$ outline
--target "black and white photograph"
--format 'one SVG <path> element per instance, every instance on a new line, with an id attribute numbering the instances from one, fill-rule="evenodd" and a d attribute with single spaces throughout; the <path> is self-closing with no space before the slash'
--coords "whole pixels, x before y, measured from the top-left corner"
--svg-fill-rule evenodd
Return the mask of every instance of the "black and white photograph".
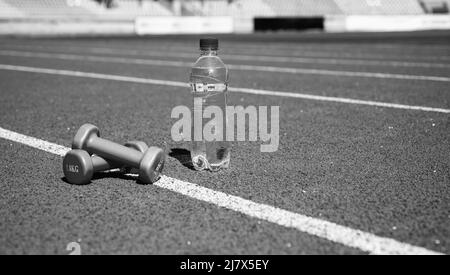
<path id="1" fill-rule="evenodd" d="M 173 272 L 280 273 L 280 268 L 298 264 L 297 255 L 445 255 L 450 253 L 450 0 L 0 0 L 0 255 L 160 255 L 152 261 Z"/>

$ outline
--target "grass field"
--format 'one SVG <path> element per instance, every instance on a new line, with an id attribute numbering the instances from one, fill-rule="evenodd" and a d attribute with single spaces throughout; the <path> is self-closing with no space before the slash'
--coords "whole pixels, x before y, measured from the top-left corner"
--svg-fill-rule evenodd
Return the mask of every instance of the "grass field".
<path id="1" fill-rule="evenodd" d="M 0 213 L 0 254 L 68 254 L 66 247 L 69 242 L 80 242 L 83 254 L 365 254 L 450 253 L 450 32 L 424 32 L 392 34 L 266 34 L 221 36 L 221 55 L 231 72 L 229 105 L 280 105 L 280 147 L 276 153 L 261 154 L 258 142 L 233 143 L 231 169 L 217 173 L 195 172 L 186 163 L 189 153 L 187 144 L 172 143 L 170 135 L 172 107 L 191 104 L 191 95 L 185 86 L 191 65 L 198 56 L 198 36 L 132 38 L 0 38 Z M 63 181 L 62 160 L 78 127 L 88 122 L 98 126 L 103 137 L 122 143 L 128 140 L 142 140 L 151 145 L 163 146 L 166 141 L 172 150 L 167 160 L 163 177 L 154 185 L 137 184 L 135 176 L 112 172 L 98 175 L 90 185 L 74 186 Z"/>

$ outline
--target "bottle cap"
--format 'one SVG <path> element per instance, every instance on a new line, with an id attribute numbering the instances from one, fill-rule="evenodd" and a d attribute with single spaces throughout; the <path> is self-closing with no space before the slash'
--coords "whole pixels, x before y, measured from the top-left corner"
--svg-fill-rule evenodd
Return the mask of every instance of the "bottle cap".
<path id="1" fill-rule="evenodd" d="M 204 38 L 200 39 L 200 50 L 210 50 L 217 51 L 219 48 L 219 42 L 217 38 L 207 37 L 209 38 Z"/>

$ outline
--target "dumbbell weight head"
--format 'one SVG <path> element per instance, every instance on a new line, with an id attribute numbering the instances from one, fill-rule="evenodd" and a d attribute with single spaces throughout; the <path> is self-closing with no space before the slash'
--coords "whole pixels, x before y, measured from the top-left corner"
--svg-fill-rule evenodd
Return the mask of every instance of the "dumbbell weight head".
<path id="1" fill-rule="evenodd" d="M 131 168 L 125 167 L 121 167 L 121 165 L 109 160 L 106 160 L 96 155 L 90 156 L 86 151 L 78 149 L 73 149 L 66 154 L 63 161 L 63 169 L 66 180 L 70 183 L 79 185 L 88 184 L 91 180 L 95 172 L 109 170 L 117 168 L 121 168 L 125 173 Z M 125 146 L 136 150 L 142 153 L 146 152 L 148 150 L 148 146 L 143 142 L 137 141 L 133 141 L 125 144 Z"/>
<path id="2" fill-rule="evenodd" d="M 65 177 L 68 182 L 72 184 L 81 185 L 88 184 L 92 178 L 94 174 L 94 166 L 91 157 L 87 152 L 83 150 L 76 149 L 68 152 L 65 156 L 63 160 L 63 169 Z"/>
<path id="3" fill-rule="evenodd" d="M 95 137 L 100 137 L 100 133 L 98 128 L 95 126 L 91 124 L 85 124 L 80 127 L 75 136 L 72 142 L 72 149 L 82 149 L 86 148 L 86 146 L 90 138 Z"/>
<path id="4" fill-rule="evenodd" d="M 139 170 L 140 170 L 139 176 L 141 181 L 145 183 L 154 183 L 159 179 L 161 171 L 163 170 L 165 162 L 165 155 L 164 151 L 160 148 L 156 147 L 150 147 L 144 154 L 140 164 Z"/>

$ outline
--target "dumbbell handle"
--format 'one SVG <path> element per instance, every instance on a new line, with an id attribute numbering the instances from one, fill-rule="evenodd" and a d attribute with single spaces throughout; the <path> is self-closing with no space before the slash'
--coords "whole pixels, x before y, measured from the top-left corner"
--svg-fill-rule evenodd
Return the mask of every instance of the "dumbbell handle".
<path id="1" fill-rule="evenodd" d="M 94 155 L 90 158 L 92 159 L 92 163 L 94 168 L 94 172 L 105 171 L 121 167 L 121 165 L 116 163 L 116 162 L 104 159 L 104 158 Z"/>
<path id="2" fill-rule="evenodd" d="M 89 139 L 86 145 L 87 148 L 83 148 L 93 154 L 97 154 L 103 158 L 110 160 L 129 166 L 133 168 L 139 168 L 140 164 L 143 154 L 135 149 L 132 149 L 117 143 L 95 136 L 94 136 Z"/>

